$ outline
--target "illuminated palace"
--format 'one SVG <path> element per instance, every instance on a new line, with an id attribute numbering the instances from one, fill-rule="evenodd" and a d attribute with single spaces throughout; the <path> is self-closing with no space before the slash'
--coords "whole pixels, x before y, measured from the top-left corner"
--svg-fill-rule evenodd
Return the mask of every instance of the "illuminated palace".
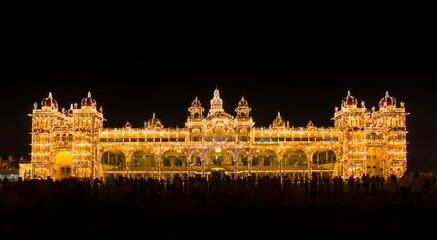
<path id="1" fill-rule="evenodd" d="M 358 106 L 358 100 L 348 92 L 341 104 L 341 108 L 335 108 L 334 127 L 317 127 L 310 121 L 306 127 L 293 127 L 278 114 L 269 127 L 256 127 L 250 115 L 251 108 L 243 97 L 235 109 L 236 117 L 226 113 L 217 88 L 210 103 L 210 108 L 206 115 L 200 102 L 196 97 L 188 109 L 189 114 L 184 128 L 165 128 L 155 114 L 140 128 L 133 128 L 128 122 L 122 128 L 103 128 L 103 109 L 99 108 L 90 93 L 78 104 L 71 105 L 70 109 L 59 111 L 57 103 L 51 94 L 41 102 L 41 108 L 35 102 L 33 112 L 29 115 L 32 119 L 32 144 L 31 163 L 20 165 L 20 174 L 23 178 L 36 177 L 58 179 L 71 177 L 84 178 L 102 177 L 106 180 L 116 178 L 120 176 L 138 178 L 170 178 L 200 175 L 206 177 L 215 172 L 235 178 L 251 175 L 260 176 L 300 177 L 309 176 L 314 172 L 320 176 L 360 176 L 367 174 L 387 177 L 392 174 L 401 176 L 406 169 L 407 164 L 406 153 L 406 115 L 404 102 L 398 107 L 395 99 L 387 94 L 380 100 L 378 111 L 373 107 L 367 110 L 363 100 Z"/>

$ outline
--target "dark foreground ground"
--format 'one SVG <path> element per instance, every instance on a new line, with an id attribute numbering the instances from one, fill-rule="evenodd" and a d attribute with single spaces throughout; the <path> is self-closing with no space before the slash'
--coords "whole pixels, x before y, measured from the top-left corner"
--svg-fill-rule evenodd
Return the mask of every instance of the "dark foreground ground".
<path id="1" fill-rule="evenodd" d="M 28 237 L 34 239 L 50 239 L 58 237 L 100 239 L 151 239 L 203 239 L 207 238 L 256 239 L 264 238 L 275 239 L 294 239 L 298 237 L 328 237 L 338 239 L 382 239 L 407 239 L 421 237 L 433 238 L 436 234 L 437 193 L 427 193 L 423 194 L 420 208 L 400 207 L 400 197 L 398 196 L 393 204 L 388 204 L 385 194 L 364 193 L 357 195 L 326 193 L 317 195 L 315 208 L 311 203 L 310 194 L 303 192 L 292 194 L 289 198 L 282 197 L 277 199 L 263 198 L 259 196 L 252 198 L 240 198 L 221 196 L 207 196 L 204 209 L 198 205 L 198 200 L 186 195 L 172 196 L 159 196 L 153 200 L 138 197 L 102 199 L 81 199 L 62 197 L 48 200 L 37 197 L 25 197 L 3 198 L 0 213 L 0 236 L 4 239 L 14 239 L 18 237 Z"/>

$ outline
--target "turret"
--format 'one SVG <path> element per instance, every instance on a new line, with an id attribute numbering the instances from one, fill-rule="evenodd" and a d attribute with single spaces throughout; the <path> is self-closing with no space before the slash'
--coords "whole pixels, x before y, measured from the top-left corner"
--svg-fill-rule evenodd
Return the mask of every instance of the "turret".
<path id="1" fill-rule="evenodd" d="M 201 107 L 201 104 L 197 97 L 196 97 L 194 101 L 191 103 L 191 107 L 187 109 L 190 113 L 190 119 L 203 119 L 203 116 L 204 108 Z"/>

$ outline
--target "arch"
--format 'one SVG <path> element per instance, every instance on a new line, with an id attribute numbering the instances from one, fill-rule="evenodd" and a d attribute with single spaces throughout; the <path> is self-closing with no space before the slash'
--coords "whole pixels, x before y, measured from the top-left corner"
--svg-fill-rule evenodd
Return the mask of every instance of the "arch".
<path id="1" fill-rule="evenodd" d="M 196 142 L 201 141 L 202 138 L 200 129 L 193 129 L 191 132 L 191 137 L 190 135 L 191 141 L 192 141 Z"/>
<path id="2" fill-rule="evenodd" d="M 303 150 L 299 149 L 291 149 L 284 152 L 283 157 L 283 162 L 282 166 L 285 168 L 292 169 L 305 169 L 308 167 L 307 156 L 305 152 Z"/>
<path id="3" fill-rule="evenodd" d="M 115 149 L 109 149 L 111 150 L 106 150 L 102 155 L 101 160 L 101 164 L 104 172 L 105 171 L 124 170 L 126 165 L 126 157 L 124 153 L 119 150 Z"/>
<path id="4" fill-rule="evenodd" d="M 253 157 L 252 166 L 257 166 L 255 161 L 255 157 L 259 162 L 259 165 L 263 167 L 269 167 L 278 166 L 278 159 L 276 154 L 273 150 L 269 149 L 260 149 L 253 152 Z"/>
<path id="5" fill-rule="evenodd" d="M 186 160 L 187 158 L 185 152 L 184 152 L 180 150 L 172 149 L 164 152 L 161 156 L 162 163 L 162 167 L 181 167 L 186 166 Z"/>
<path id="6" fill-rule="evenodd" d="M 61 151 L 56 154 L 55 159 L 55 179 L 59 179 L 60 180 L 65 178 L 69 178 L 71 177 L 72 167 L 72 154 L 69 152 L 65 151 Z"/>
<path id="7" fill-rule="evenodd" d="M 146 170 L 151 168 L 155 168 L 157 166 L 156 162 L 156 158 L 155 154 L 151 151 L 145 150 L 137 150 L 132 154 L 130 162 L 130 169 L 135 171 L 136 170 Z"/>
<path id="8" fill-rule="evenodd" d="M 366 174 L 369 174 L 369 176 L 382 176 L 383 174 L 383 170 L 382 161 L 383 155 L 382 151 L 378 149 L 372 148 L 371 150 L 370 148 L 366 155 Z"/>
<path id="9" fill-rule="evenodd" d="M 312 160 L 312 167 L 313 169 L 322 170 L 334 170 L 334 166 L 337 160 L 337 157 L 334 151 L 330 149 L 319 149 L 313 153 Z"/>
<path id="10" fill-rule="evenodd" d="M 239 140 L 242 141 L 248 141 L 249 139 L 249 133 L 247 129 L 245 128 L 244 128 L 240 130 L 239 133 Z"/>
<path id="11" fill-rule="evenodd" d="M 243 168 L 248 166 L 248 155 L 246 151 L 240 151 L 238 155 L 239 168 Z"/>
<path id="12" fill-rule="evenodd" d="M 225 131 L 223 128 L 219 127 L 215 129 L 214 135 L 215 137 L 215 141 L 225 141 L 225 136 L 226 138 Z"/>
<path id="13" fill-rule="evenodd" d="M 206 159 L 207 160 L 205 164 L 207 170 L 211 169 L 209 168 L 223 167 L 225 168 L 233 165 L 233 153 L 223 148 L 219 148 L 215 149 L 211 149 L 207 154 Z M 231 170 L 230 168 L 227 170 Z"/>
<path id="14" fill-rule="evenodd" d="M 194 151 L 191 155 L 191 165 L 194 166 L 201 166 L 202 164 L 202 154 L 198 151 Z"/>

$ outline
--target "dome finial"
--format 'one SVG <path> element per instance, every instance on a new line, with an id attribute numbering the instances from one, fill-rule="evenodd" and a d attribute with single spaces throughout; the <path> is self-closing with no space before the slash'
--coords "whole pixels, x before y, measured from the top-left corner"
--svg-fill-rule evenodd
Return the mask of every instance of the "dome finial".
<path id="1" fill-rule="evenodd" d="M 50 91 L 49 94 L 48 98 L 52 98 L 52 93 Z"/>
<path id="2" fill-rule="evenodd" d="M 389 93 L 390 92 L 386 91 L 385 97 L 389 97 Z"/>
<path id="3" fill-rule="evenodd" d="M 347 96 L 347 97 L 351 96 L 351 94 L 349 90 L 348 89 Z"/>
<path id="4" fill-rule="evenodd" d="M 214 91 L 214 98 L 219 98 L 220 94 L 217 86 L 216 89 Z"/>
<path id="5" fill-rule="evenodd" d="M 89 90 L 87 97 L 90 98 L 91 98 L 91 92 Z"/>

